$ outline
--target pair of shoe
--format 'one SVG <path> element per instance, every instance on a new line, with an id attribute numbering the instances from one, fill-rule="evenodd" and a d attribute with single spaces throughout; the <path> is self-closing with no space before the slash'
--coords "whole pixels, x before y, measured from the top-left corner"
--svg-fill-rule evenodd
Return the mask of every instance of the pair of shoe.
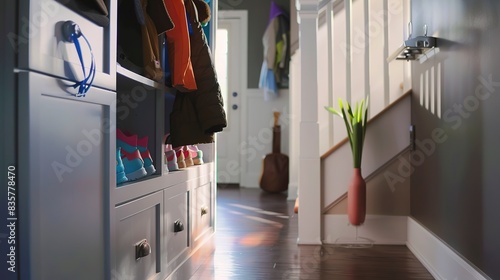
<path id="1" fill-rule="evenodd" d="M 177 157 L 177 162 L 180 168 L 190 167 L 190 166 L 203 164 L 203 152 L 195 145 L 185 145 L 187 146 L 182 146 L 174 148 L 175 153 Z"/>
<path id="2" fill-rule="evenodd" d="M 204 163 L 203 160 L 203 153 L 201 150 L 200 151 L 196 145 L 186 145 L 179 148 L 184 152 L 185 159 L 186 158 L 190 165 L 188 166 L 195 165 L 200 165 Z"/>
<path id="3" fill-rule="evenodd" d="M 148 136 L 140 138 L 136 135 L 127 135 L 117 128 L 116 132 L 117 146 L 117 183 L 119 184 L 128 181 L 136 180 L 155 173 L 157 172 L 153 164 L 153 160 L 147 147 L 148 143 Z"/>
<path id="4" fill-rule="evenodd" d="M 181 168 L 185 168 L 194 165 L 199 165 L 203 164 L 203 151 L 199 150 L 197 146 L 195 145 L 179 146 L 181 147 L 172 148 L 172 146 L 169 142 L 169 133 L 165 137 L 165 162 L 166 160 L 168 170 L 171 171 L 179 170 Z"/>

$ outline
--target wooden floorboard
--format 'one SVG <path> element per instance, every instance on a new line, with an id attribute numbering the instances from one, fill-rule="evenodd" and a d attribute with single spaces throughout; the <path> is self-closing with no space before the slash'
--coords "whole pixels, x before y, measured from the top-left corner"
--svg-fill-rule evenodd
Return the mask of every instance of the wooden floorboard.
<path id="1" fill-rule="evenodd" d="M 191 280 L 258 279 L 303 279 L 366 280 L 382 279 L 386 280 L 425 279 L 435 279 L 405 246 L 374 246 L 370 248 L 345 248 L 327 245 L 323 246 L 297 246 L 297 216 L 293 212 L 293 201 L 286 201 L 286 194 L 268 194 L 259 189 L 241 188 L 230 186 L 219 186 L 217 197 L 217 216 L 215 240 L 215 250 L 194 273 Z"/>

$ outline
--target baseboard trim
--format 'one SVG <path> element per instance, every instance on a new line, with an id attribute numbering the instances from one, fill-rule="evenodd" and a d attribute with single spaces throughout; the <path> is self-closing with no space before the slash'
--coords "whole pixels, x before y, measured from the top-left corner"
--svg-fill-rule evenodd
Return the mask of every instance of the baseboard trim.
<path id="1" fill-rule="evenodd" d="M 408 217 L 407 226 L 408 235 L 406 244 L 409 249 L 437 280 L 442 280 L 492 280 L 490 278 L 447 245 L 446 243 L 437 237 L 413 218 Z"/>
<path id="2" fill-rule="evenodd" d="M 289 183 L 288 188 L 288 195 L 287 200 L 292 201 L 296 200 L 296 199 L 298 196 L 298 184 L 296 183 Z"/>
<path id="3" fill-rule="evenodd" d="M 241 179 L 240 186 L 241 186 L 249 188 L 258 188 L 260 187 L 259 183 L 261 175 L 261 173 L 253 172 L 242 172 L 240 181 Z"/>
<path id="4" fill-rule="evenodd" d="M 327 214 L 323 216 L 323 244 L 335 244 L 339 243 L 348 244 L 370 243 L 383 245 L 405 245 L 407 238 L 407 216 L 395 216 L 373 215 L 367 215 L 364 224 L 358 227 L 358 240 L 356 240 L 356 227 L 349 224 L 348 221 L 347 215 Z"/>

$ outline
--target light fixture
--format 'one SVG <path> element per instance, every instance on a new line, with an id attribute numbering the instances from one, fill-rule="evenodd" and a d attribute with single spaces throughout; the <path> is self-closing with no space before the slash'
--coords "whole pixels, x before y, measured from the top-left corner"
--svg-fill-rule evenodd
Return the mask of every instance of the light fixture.
<path id="1" fill-rule="evenodd" d="M 436 47 L 437 38 L 433 37 L 427 36 L 427 25 L 424 25 L 424 35 L 412 38 L 412 24 L 410 21 L 408 24 L 408 31 L 409 35 L 407 40 L 394 52 L 387 58 L 387 62 L 390 62 L 395 59 L 398 60 L 415 60 L 428 51 Z"/>

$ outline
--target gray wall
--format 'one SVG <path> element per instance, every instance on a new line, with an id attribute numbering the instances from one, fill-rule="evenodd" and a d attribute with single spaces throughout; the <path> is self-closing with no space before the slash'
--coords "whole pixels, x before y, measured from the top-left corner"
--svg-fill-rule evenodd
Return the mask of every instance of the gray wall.
<path id="1" fill-rule="evenodd" d="M 411 177 L 411 215 L 493 279 L 500 279 L 500 162 L 500 52 L 500 3 L 493 0 L 448 0 L 444 1 L 420 0 L 412 2 L 412 17 L 414 33 L 420 35 L 424 24 L 429 25 L 429 34 L 439 37 L 438 45 L 441 51 L 424 64 L 413 62 L 413 80 L 412 121 L 416 126 L 418 140 L 426 144 L 413 153 L 413 165 L 415 170 Z M 420 74 L 427 71 L 431 74 L 434 67 L 436 85 L 435 92 L 442 91 L 441 103 L 442 119 L 420 105 L 420 97 L 425 91 L 420 85 Z M 432 140 L 432 132 L 441 134 L 436 140 Z"/>
<path id="2" fill-rule="evenodd" d="M 17 11 L 16 6 L 17 1 L 2 1 L 0 5 L 0 16 L 1 20 L 0 27 L 0 35 L 3 39 L 0 43 L 0 60 L 2 65 L 0 67 L 0 124 L 1 131 L 0 142 L 0 162 L 1 174 L 0 179 L 3 185 L 0 194 L 0 203 L 1 207 L 0 214 L 0 220 L 7 221 L 7 181 L 7 169 L 9 165 L 16 165 L 16 141 L 17 137 L 16 124 L 16 101 L 15 97 L 16 83 L 16 77 L 13 71 L 15 64 L 16 54 L 7 37 L 12 32 L 16 31 L 15 11 Z M 9 230 L 5 225 L 0 227 L 0 261 L 3 265 L 1 274 L 3 279 L 17 279 L 16 273 L 7 272 L 7 257 L 9 245 L 7 241 Z M 16 254 L 16 271 L 19 271 L 19 251 Z M 22 203 L 18 201 L 17 206 Z"/>
<path id="3" fill-rule="evenodd" d="M 253 0 L 218 0 L 218 6 L 219 10 L 248 10 L 248 24 L 249 28 L 248 33 L 248 88 L 258 88 L 259 77 L 263 59 L 263 51 L 262 38 L 268 23 L 271 0 L 261 0 L 257 1 Z M 290 0 L 275 0 L 274 2 L 288 12 L 290 11 Z"/>

